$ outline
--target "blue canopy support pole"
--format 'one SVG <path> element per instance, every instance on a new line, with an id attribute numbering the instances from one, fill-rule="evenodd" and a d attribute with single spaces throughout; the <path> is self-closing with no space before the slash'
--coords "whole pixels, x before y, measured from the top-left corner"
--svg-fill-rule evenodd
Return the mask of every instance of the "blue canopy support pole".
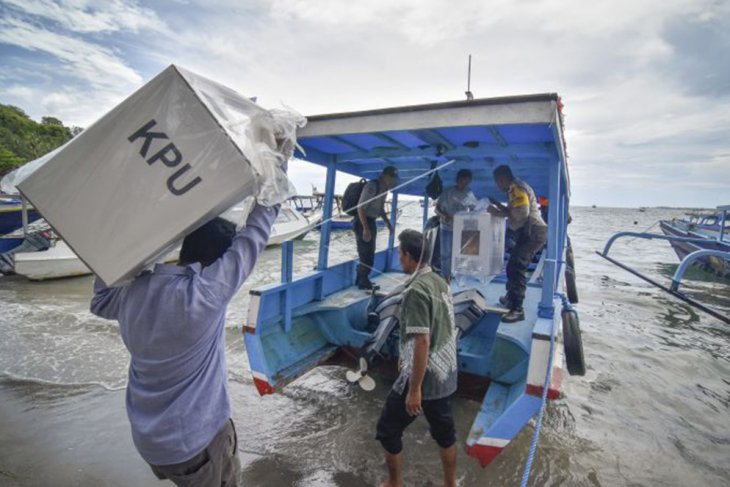
<path id="1" fill-rule="evenodd" d="M 560 210 L 561 218 L 561 234 L 559 240 L 559 245 L 558 254 L 561 258 L 556 278 L 556 290 L 559 290 L 559 286 L 560 276 L 563 275 L 565 269 L 567 269 L 567 265 L 565 261 L 565 253 L 567 249 L 568 241 L 567 243 L 568 233 L 568 222 L 570 217 L 569 204 L 569 196 L 565 191 L 560 198 L 561 206 Z"/>
<path id="2" fill-rule="evenodd" d="M 323 204 L 323 223 L 320 228 L 320 242 L 318 263 L 317 270 L 323 271 L 327 269 L 328 265 L 328 252 L 330 239 L 332 210 L 334 198 L 336 170 L 334 160 L 327 163 L 326 181 L 325 188 L 325 194 Z"/>
<path id="3" fill-rule="evenodd" d="M 726 221 L 727 217 L 727 210 L 723 210 L 721 214 L 720 226 L 719 241 L 722 242 L 724 238 L 725 226 Z"/>
<path id="4" fill-rule="evenodd" d="M 423 205 L 423 218 L 422 225 L 424 231 L 429 217 L 429 197 L 425 195 L 422 201 Z"/>
<path id="5" fill-rule="evenodd" d="M 392 263 L 394 246 L 396 229 L 397 218 L 398 204 L 398 192 L 392 193 L 391 204 L 390 220 L 391 226 L 394 230 L 389 236 L 388 241 L 388 249 L 386 263 L 386 267 L 384 270 L 386 273 L 392 269 Z"/>
<path id="6" fill-rule="evenodd" d="M 549 195 L 548 220 L 547 253 L 544 266 L 542 295 L 538 312 L 541 317 L 552 318 L 554 311 L 553 301 L 557 277 L 558 252 L 562 247 L 559 243 L 559 239 L 562 232 L 561 228 L 562 220 L 560 210 L 562 206 L 561 181 L 561 161 L 557 159 L 551 163 L 549 170 Z"/>
<path id="7" fill-rule="evenodd" d="M 291 283 L 293 276 L 293 240 L 282 242 L 281 249 L 282 254 L 281 261 L 281 283 Z M 291 293 L 289 288 L 285 287 L 282 292 L 284 293 L 283 306 L 282 315 L 283 313 L 284 329 L 287 334 L 291 329 L 292 317 Z"/>
<path id="8" fill-rule="evenodd" d="M 682 260 L 673 277 L 671 287 L 670 286 L 671 291 L 677 292 L 683 276 L 687 269 L 691 266 L 694 261 L 704 257 L 716 257 L 730 261 L 730 252 L 718 250 L 712 250 L 704 249 L 695 251 L 685 256 Z"/>
<path id="9" fill-rule="evenodd" d="M 326 174 L 325 190 L 323 202 L 323 223 L 320 227 L 320 243 L 317 270 L 321 272 L 328 268 L 328 257 L 331 229 L 332 210 L 333 206 L 335 189 L 336 171 L 335 161 L 332 156 L 326 164 L 327 169 Z M 315 282 L 315 300 L 324 300 L 323 275 Z"/>
<path id="10" fill-rule="evenodd" d="M 293 275 L 293 241 L 289 240 L 282 243 L 281 246 L 282 255 L 281 272 L 281 283 L 288 283 L 292 281 Z"/>

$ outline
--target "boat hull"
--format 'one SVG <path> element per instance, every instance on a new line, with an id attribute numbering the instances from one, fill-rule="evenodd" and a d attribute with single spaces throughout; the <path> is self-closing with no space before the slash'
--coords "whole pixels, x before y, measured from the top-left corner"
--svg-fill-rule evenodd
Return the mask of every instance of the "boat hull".
<path id="1" fill-rule="evenodd" d="M 64 241 L 60 240 L 48 249 L 34 252 L 24 252 L 16 253 L 14 257 L 14 272 L 33 281 L 40 281 L 89 275 L 93 273 Z M 179 254 L 179 248 L 164 257 L 165 262 L 177 261 Z"/>
<path id="2" fill-rule="evenodd" d="M 21 245 L 23 241 L 23 237 L 11 237 L 5 236 L 0 238 L 0 254 L 10 251 Z"/>
<path id="3" fill-rule="evenodd" d="M 0 205 L 0 235 L 5 235 L 23 227 L 22 214 L 22 207 L 19 205 Z M 34 209 L 28 209 L 28 223 L 38 220 L 40 218 L 40 214 Z"/>
<path id="4" fill-rule="evenodd" d="M 254 384 L 261 395 L 274 393 L 314 368 L 324 365 L 339 365 L 355 369 L 359 352 L 371 336 L 364 319 L 370 295 L 352 286 L 356 263 L 346 262 L 327 269 L 298 277 L 292 282 L 253 290 L 244 336 Z M 549 400 L 559 397 L 564 360 L 562 352 L 560 314 L 550 317 L 537 316 L 541 289 L 537 284 L 530 284 L 525 302 L 526 320 L 515 324 L 502 324 L 498 312 L 488 312 L 469 333 L 464 335 L 459 341 L 459 395 L 483 402 L 466 442 L 467 452 L 483 466 L 488 465 L 510 442 L 539 410 L 548 363 L 552 363 L 552 378 L 548 393 Z M 390 342 L 380 353 L 381 358 L 370 371 L 388 384 L 397 374 L 397 344 Z M 388 272 L 377 274 L 372 280 L 386 294 L 407 277 L 398 270 L 396 261 L 391 260 Z M 483 285 L 479 290 L 494 303 L 504 290 L 505 275 Z M 387 250 L 376 254 L 375 269 L 384 270 L 388 261 Z M 473 282 L 454 283 L 451 290 L 455 293 L 481 285 Z M 284 302 L 293 309 L 289 320 L 280 313 Z M 561 303 L 557 298 L 553 305 L 559 310 Z M 316 299 L 318 292 L 325 293 L 322 298 Z M 555 340 L 551 350 L 550 341 L 552 335 Z"/>
<path id="5" fill-rule="evenodd" d="M 706 242 L 696 242 L 670 241 L 671 246 L 677 255 L 680 261 L 693 252 L 700 250 L 718 250 L 726 252 L 730 252 L 730 243 L 722 242 L 710 236 L 704 231 L 694 231 L 689 228 L 686 222 L 661 221 L 660 226 L 663 233 L 668 236 L 696 238 L 705 238 Z M 706 257 L 698 259 L 696 265 L 704 270 L 711 272 L 721 277 L 730 278 L 730 264 L 727 260 L 714 257 Z"/>

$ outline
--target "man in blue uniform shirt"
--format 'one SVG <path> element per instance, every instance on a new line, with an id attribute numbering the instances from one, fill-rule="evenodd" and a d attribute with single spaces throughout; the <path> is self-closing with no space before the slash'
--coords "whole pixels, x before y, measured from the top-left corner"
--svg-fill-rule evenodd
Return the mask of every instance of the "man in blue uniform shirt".
<path id="1" fill-rule="evenodd" d="M 236 234 L 234 224 L 219 218 L 212 220 L 186 237 L 182 245 L 179 264 L 157 264 L 152 272 L 144 273 L 125 286 L 108 289 L 97 277 L 90 311 L 101 317 L 118 321 L 123 340 L 131 355 L 126 401 L 134 445 L 159 479 L 169 479 L 179 486 L 240 486 L 240 463 L 237 452 L 237 438 L 231 415 L 225 356 L 224 330 L 227 305 L 252 271 L 258 257 L 268 240 L 278 209 L 256 206 L 248 218 L 246 226 Z"/>

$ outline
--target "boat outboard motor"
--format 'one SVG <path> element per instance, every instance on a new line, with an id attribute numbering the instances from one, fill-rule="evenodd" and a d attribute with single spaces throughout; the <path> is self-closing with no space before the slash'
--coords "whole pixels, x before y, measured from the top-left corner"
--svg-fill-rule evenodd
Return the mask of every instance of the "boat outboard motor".
<path id="1" fill-rule="evenodd" d="M 398 312 L 403 296 L 401 287 L 397 293 L 391 294 L 384 298 L 368 316 L 369 320 L 378 320 L 378 325 L 371 337 L 364 345 L 360 352 L 359 365 L 359 371 L 348 371 L 347 376 L 348 381 L 352 383 L 357 382 L 366 390 L 372 390 L 375 386 L 374 381 L 366 373 L 381 355 L 389 339 L 394 336 L 399 327 L 399 319 Z M 472 289 L 456 293 L 453 297 L 453 302 L 455 318 L 455 325 L 457 329 L 457 341 L 470 332 L 492 308 L 488 306 L 484 297 L 478 290 Z"/>
<path id="2" fill-rule="evenodd" d="M 460 339 L 471 331 L 477 323 L 479 323 L 490 309 L 483 295 L 477 289 L 469 289 L 458 293 L 453 296 L 453 303 L 455 319 L 455 325 L 457 329 L 457 344 Z"/>
<path id="3" fill-rule="evenodd" d="M 440 243 L 440 222 L 438 216 L 431 216 L 428 220 L 424 228 L 424 231 L 426 235 L 425 239 L 430 252 L 430 264 L 433 270 L 440 273 L 441 266 Z"/>
<path id="4" fill-rule="evenodd" d="M 367 340 L 360 352 L 359 359 L 359 371 L 351 370 L 347 372 L 347 380 L 352 383 L 358 382 L 364 390 L 372 390 L 375 386 L 374 380 L 367 375 L 367 371 L 381 354 L 389 339 L 399 327 L 399 318 L 398 311 L 403 297 L 404 285 L 399 286 L 388 294 L 373 308 L 368 313 L 368 322 L 371 328 L 375 328 L 371 338 Z M 486 313 L 495 309 L 488 306 L 483 295 L 477 289 L 469 289 L 456 293 L 453 297 L 453 302 L 455 318 L 455 325 L 457 329 L 457 343 L 460 338 L 470 332 Z M 424 255 L 434 246 L 434 238 L 439 227 L 428 229 L 424 235 Z"/>
<path id="5" fill-rule="evenodd" d="M 396 329 L 399 323 L 398 312 L 403 296 L 402 289 L 399 293 L 387 296 L 380 303 L 368 316 L 369 322 L 377 322 L 377 327 L 370 338 L 362 348 L 360 356 L 365 358 L 369 365 L 379 355 L 391 333 Z"/>

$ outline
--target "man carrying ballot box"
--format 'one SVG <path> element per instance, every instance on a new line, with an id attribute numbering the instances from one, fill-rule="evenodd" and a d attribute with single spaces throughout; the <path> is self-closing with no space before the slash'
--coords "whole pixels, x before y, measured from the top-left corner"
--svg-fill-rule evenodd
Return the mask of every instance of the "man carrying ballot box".
<path id="1" fill-rule="evenodd" d="M 95 294 L 91 302 L 91 311 L 101 317 L 118 321 L 123 340 L 131 355 L 126 403 L 134 444 L 159 479 L 169 479 L 179 486 L 237 486 L 241 484 L 236 431 L 232 421 L 225 354 L 224 332 L 226 307 L 252 271 L 259 255 L 265 247 L 279 207 L 267 208 L 257 205 L 249 216 L 245 227 L 236 234 L 234 224 L 217 217 L 184 238 L 179 264 L 157 264 L 152 271 L 141 274 L 124 287 L 109 288 L 97 277 L 95 284 Z"/>

